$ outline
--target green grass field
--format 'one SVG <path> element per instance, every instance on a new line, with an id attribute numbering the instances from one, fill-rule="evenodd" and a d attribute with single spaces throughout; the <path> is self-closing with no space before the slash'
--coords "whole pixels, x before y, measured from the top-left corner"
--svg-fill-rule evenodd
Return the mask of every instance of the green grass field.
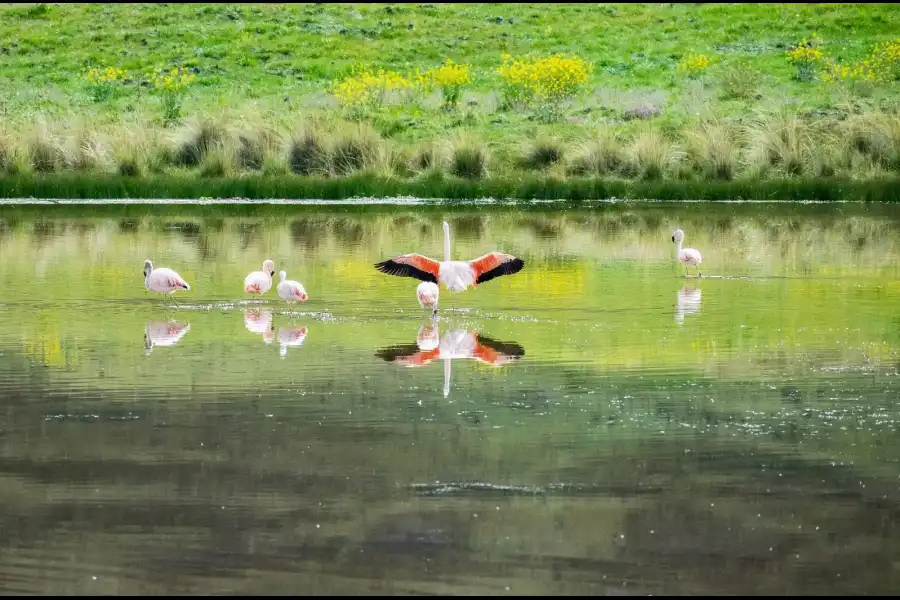
<path id="1" fill-rule="evenodd" d="M 58 181 L 60 171 L 79 171 L 98 181 L 113 175 L 178 179 L 184 193 L 199 196 L 210 187 L 209 179 L 236 180 L 249 174 L 291 179 L 363 177 L 371 182 L 361 193 L 378 194 L 390 186 L 419 190 L 438 175 L 453 180 L 505 180 L 504 190 L 518 194 L 527 180 L 567 181 L 590 176 L 620 187 L 624 182 L 666 182 L 679 198 L 702 182 L 729 182 L 742 190 L 762 180 L 798 195 L 797 179 L 838 178 L 843 181 L 893 181 L 900 170 L 900 99 L 897 89 L 900 14 L 888 4 L 803 5 L 795 4 L 397 4 L 206 5 L 202 4 L 7 4 L 0 6 L 0 167 L 4 195 L 12 195 L 25 179 L 34 190 L 68 185 Z M 405 74 L 437 67 L 446 59 L 470 66 L 471 83 L 463 86 L 458 104 L 446 110 L 439 90 L 411 97 L 388 93 L 380 106 L 347 107 L 329 92 L 356 66 Z M 498 69 L 507 54 L 516 59 L 541 58 L 557 53 L 577 56 L 592 67 L 589 77 L 548 114 L 544 102 L 507 106 Z M 853 67 L 873 58 L 876 45 L 896 42 L 880 51 L 878 79 L 862 76 L 827 82 L 830 63 Z M 786 52 L 816 33 L 822 56 L 804 81 Z M 181 68 L 194 80 L 168 94 L 155 87 L 148 71 Z M 86 69 L 120 68 L 112 84 L 89 85 Z M 699 54 L 710 64 L 687 74 L 678 65 Z M 331 185 L 331 189 L 359 189 L 359 185 Z"/>

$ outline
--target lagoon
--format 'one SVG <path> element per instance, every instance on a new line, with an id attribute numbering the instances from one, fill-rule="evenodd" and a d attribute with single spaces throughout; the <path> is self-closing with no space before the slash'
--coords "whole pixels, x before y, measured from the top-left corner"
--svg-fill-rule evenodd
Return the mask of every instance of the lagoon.
<path id="1" fill-rule="evenodd" d="M 345 204 L 230 208 L 218 206 L 0 206 L 0 551 L 0 590 L 6 594 L 888 594 L 898 589 L 900 491 L 897 393 L 900 352 L 900 205 L 617 203 L 586 207 Z M 415 302 L 416 281 L 379 274 L 373 263 L 409 251 L 440 257 L 442 220 L 450 222 L 454 255 L 473 258 L 495 249 L 521 256 L 527 267 L 456 296 L 443 291 L 437 322 Z M 291 308 L 273 293 L 258 300 L 242 294 L 242 278 L 267 258 L 305 286 L 310 301 Z M 140 268 L 146 258 L 176 270 L 193 286 L 173 301 L 146 293 Z M 685 277 L 669 237 L 677 227 L 704 256 L 703 278 Z M 433 349 L 452 347 L 460 357 L 444 360 Z"/>

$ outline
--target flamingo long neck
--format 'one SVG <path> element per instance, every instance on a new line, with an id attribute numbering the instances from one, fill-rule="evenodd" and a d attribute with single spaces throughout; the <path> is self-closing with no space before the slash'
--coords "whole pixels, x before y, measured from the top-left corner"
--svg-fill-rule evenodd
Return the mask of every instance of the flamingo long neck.
<path id="1" fill-rule="evenodd" d="M 683 241 L 681 239 L 677 239 L 676 242 L 676 256 L 677 256 L 681 253 Z"/>
<path id="2" fill-rule="evenodd" d="M 449 228 L 444 228 L 444 251 L 445 261 L 449 262 L 451 259 L 451 252 L 450 239 Z"/>
<path id="3" fill-rule="evenodd" d="M 451 365 L 452 360 L 448 358 L 444 362 L 444 385 L 443 394 L 445 398 L 449 395 L 450 387 Z"/>

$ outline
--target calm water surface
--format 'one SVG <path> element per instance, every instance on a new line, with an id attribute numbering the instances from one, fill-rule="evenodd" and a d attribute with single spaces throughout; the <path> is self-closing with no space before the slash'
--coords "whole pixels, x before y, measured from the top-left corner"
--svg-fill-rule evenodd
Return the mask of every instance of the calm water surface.
<path id="1" fill-rule="evenodd" d="M 147 207 L 128 214 L 0 207 L 0 592 L 10 594 L 888 594 L 900 591 L 900 412 L 897 401 L 900 354 L 900 208 L 836 206 L 649 205 L 552 212 L 548 210 L 288 207 L 250 217 L 217 217 L 214 209 Z M 526 269 L 453 297 L 442 289 L 440 317 L 434 325 L 415 301 L 416 280 L 385 276 L 371 266 L 378 260 L 411 251 L 441 257 L 441 220 L 450 222 L 455 256 L 470 259 L 496 248 L 524 258 Z M 244 297 L 241 281 L 267 257 L 305 285 L 311 300 L 291 310 L 271 292 L 261 300 Z M 194 288 L 172 302 L 143 290 L 143 259 L 176 269 Z M 702 280 L 684 277 L 669 236 L 677 226 L 704 256 Z"/>

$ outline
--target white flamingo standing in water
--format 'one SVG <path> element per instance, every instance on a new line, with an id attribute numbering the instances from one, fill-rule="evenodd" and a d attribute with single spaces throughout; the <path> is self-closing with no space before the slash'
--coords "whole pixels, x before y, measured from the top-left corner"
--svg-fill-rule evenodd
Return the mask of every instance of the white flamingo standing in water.
<path id="1" fill-rule="evenodd" d="M 263 263 L 261 271 L 255 271 L 248 274 L 244 281 L 244 292 L 260 296 L 266 293 L 272 286 L 272 282 L 275 272 L 275 266 L 273 260 L 267 259 Z"/>
<path id="2" fill-rule="evenodd" d="M 276 290 L 279 297 L 283 299 L 289 304 L 293 304 L 296 302 L 304 302 L 309 298 L 302 284 L 296 281 L 286 279 L 286 271 L 280 271 L 280 281 Z"/>
<path id="3" fill-rule="evenodd" d="M 375 264 L 376 269 L 387 274 L 399 276 L 412 277 L 426 282 L 441 283 L 451 292 L 460 292 L 500 276 L 518 273 L 525 265 L 523 260 L 509 254 L 493 252 L 472 260 L 451 260 L 450 228 L 448 222 L 443 222 L 444 242 L 444 261 L 440 262 L 416 253 L 405 254 Z"/>
<path id="4" fill-rule="evenodd" d="M 428 307 L 432 309 L 432 318 L 436 317 L 438 308 L 439 292 L 439 287 L 436 283 L 429 281 L 424 281 L 419 284 L 416 291 L 417 299 L 422 309 Z"/>
<path id="5" fill-rule="evenodd" d="M 182 290 L 190 290 L 191 288 L 179 274 L 173 270 L 165 267 L 154 268 L 150 260 L 145 260 L 144 263 L 143 273 L 145 278 L 145 288 L 151 292 L 168 294 L 176 305 L 179 305 L 172 295 L 175 291 Z"/>
<path id="6" fill-rule="evenodd" d="M 685 267 L 692 266 L 697 267 L 698 278 L 702 277 L 699 266 L 702 261 L 702 257 L 699 251 L 693 248 L 682 248 L 682 244 L 684 239 L 684 232 L 680 229 L 673 231 L 672 240 L 676 245 L 676 257 Z"/>

